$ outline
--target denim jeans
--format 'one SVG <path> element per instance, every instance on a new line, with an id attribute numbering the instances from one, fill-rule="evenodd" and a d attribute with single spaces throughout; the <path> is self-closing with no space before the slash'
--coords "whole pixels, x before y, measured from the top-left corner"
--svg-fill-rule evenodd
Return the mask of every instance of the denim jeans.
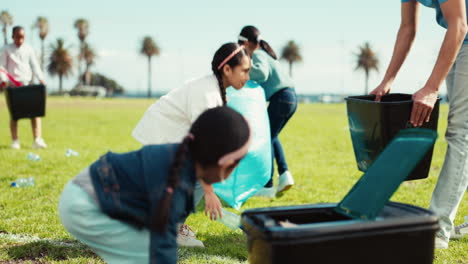
<path id="1" fill-rule="evenodd" d="M 273 161 L 276 159 L 277 167 L 279 175 L 288 170 L 288 167 L 283 149 L 278 136 L 281 131 L 297 109 L 297 99 L 295 91 L 293 88 L 286 88 L 277 92 L 270 97 L 268 109 L 267 108 L 270 124 L 272 148 L 272 161 L 271 179 L 264 187 L 273 187 L 274 164 Z"/>
<path id="2" fill-rule="evenodd" d="M 468 44 L 464 44 L 460 50 L 455 62 L 450 71 L 446 79 L 447 92 L 449 102 L 448 125 L 445 136 L 448 146 L 443 166 L 433 194 L 429 209 L 436 213 L 439 218 L 440 229 L 437 236 L 448 241 L 450 233 L 453 228 L 453 221 L 460 203 L 467 188 L 468 184 Z"/>

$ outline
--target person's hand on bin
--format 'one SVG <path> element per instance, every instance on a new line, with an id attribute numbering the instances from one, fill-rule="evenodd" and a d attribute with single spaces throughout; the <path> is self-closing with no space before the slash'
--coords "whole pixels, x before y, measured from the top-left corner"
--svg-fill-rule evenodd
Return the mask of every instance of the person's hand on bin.
<path id="1" fill-rule="evenodd" d="M 418 127 L 422 126 L 424 122 L 429 122 L 431 114 L 438 97 L 438 92 L 436 89 L 432 89 L 426 86 L 421 89 L 413 95 L 412 100 L 413 98 L 413 106 L 410 121 L 413 126 Z"/>
<path id="2" fill-rule="evenodd" d="M 390 92 L 391 86 L 389 83 L 385 83 L 383 82 L 374 89 L 370 94 L 372 95 L 376 95 L 375 101 L 380 102 L 382 96 L 387 94 Z"/>

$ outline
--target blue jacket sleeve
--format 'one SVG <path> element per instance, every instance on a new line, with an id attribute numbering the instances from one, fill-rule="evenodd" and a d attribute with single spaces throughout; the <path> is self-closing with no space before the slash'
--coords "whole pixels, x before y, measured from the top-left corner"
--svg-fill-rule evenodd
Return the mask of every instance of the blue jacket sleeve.
<path id="1" fill-rule="evenodd" d="M 267 81 L 270 73 L 270 66 L 268 62 L 268 59 L 264 53 L 260 51 L 257 51 L 253 53 L 252 58 L 252 65 L 250 73 L 250 79 L 259 83 L 263 83 Z"/>

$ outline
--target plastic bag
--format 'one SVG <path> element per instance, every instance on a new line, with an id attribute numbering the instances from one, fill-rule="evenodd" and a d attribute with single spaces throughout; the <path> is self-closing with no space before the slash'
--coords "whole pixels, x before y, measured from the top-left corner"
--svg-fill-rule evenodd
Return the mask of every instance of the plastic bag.
<path id="1" fill-rule="evenodd" d="M 227 89 L 228 106 L 240 112 L 249 122 L 254 134 L 254 137 L 248 153 L 233 172 L 228 179 L 221 183 L 213 184 L 215 193 L 232 207 L 239 210 L 243 203 L 265 185 L 270 178 L 271 172 L 271 141 L 269 120 L 267 110 L 264 90 L 256 83 L 252 81 L 248 81 L 242 89 L 236 90 L 231 87 Z"/>

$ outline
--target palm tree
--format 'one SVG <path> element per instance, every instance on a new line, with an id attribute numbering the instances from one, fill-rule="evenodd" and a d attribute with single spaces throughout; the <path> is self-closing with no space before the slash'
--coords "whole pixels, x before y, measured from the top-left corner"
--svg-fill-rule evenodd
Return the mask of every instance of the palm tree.
<path id="1" fill-rule="evenodd" d="M 4 37 L 4 43 L 5 45 L 8 44 L 7 37 L 7 27 L 13 25 L 13 18 L 9 13 L 8 11 L 4 10 L 0 13 L 0 21 L 3 27 L 2 29 Z"/>
<path id="2" fill-rule="evenodd" d="M 73 65 L 73 59 L 68 49 L 64 47 L 64 43 L 63 39 L 58 38 L 56 43 L 50 46 L 51 50 L 50 61 L 47 67 L 48 72 L 52 76 L 58 75 L 59 79 L 59 93 L 62 93 L 62 80 L 64 76 L 68 77 L 71 73 Z"/>
<path id="3" fill-rule="evenodd" d="M 39 36 L 41 40 L 41 68 L 43 72 L 44 70 L 45 56 L 45 52 L 44 43 L 45 39 L 49 32 L 49 26 L 48 21 L 46 17 L 38 17 L 36 22 L 34 26 L 35 27 L 39 29 Z"/>
<path id="4" fill-rule="evenodd" d="M 140 51 L 141 54 L 147 56 L 148 60 L 148 98 L 152 97 L 151 96 L 151 60 L 152 56 L 156 55 L 157 57 L 160 53 L 160 49 L 159 48 L 152 38 L 148 36 L 147 36 L 142 40 L 142 45 Z"/>
<path id="5" fill-rule="evenodd" d="M 359 47 L 359 52 L 355 53 L 356 57 L 356 60 L 357 64 L 355 70 L 362 69 L 365 73 L 365 82 L 366 80 L 365 89 L 365 94 L 368 94 L 369 80 L 369 75 L 372 70 L 376 70 L 378 73 L 378 67 L 379 61 L 375 53 L 371 48 L 369 42 L 367 42 L 363 45 Z"/>
<path id="6" fill-rule="evenodd" d="M 79 84 L 82 84 L 81 79 L 82 73 L 81 73 L 83 53 L 84 46 L 87 35 L 88 37 L 89 31 L 89 24 L 87 20 L 82 18 L 80 18 L 75 21 L 74 26 L 78 31 L 78 37 L 80 41 L 80 48 L 79 61 L 78 68 Z"/>
<path id="7" fill-rule="evenodd" d="M 92 47 L 87 43 L 85 43 L 83 49 L 80 59 L 84 60 L 85 62 L 85 71 L 84 76 L 85 84 L 88 85 L 90 84 L 91 78 L 90 68 L 95 62 L 96 57 L 97 57 L 96 53 Z"/>
<path id="8" fill-rule="evenodd" d="M 291 77 L 292 75 L 292 68 L 294 63 L 300 62 L 302 61 L 302 57 L 300 53 L 300 47 L 292 40 L 286 44 L 282 51 L 281 58 L 282 59 L 286 60 L 289 64 L 289 73 Z"/>

